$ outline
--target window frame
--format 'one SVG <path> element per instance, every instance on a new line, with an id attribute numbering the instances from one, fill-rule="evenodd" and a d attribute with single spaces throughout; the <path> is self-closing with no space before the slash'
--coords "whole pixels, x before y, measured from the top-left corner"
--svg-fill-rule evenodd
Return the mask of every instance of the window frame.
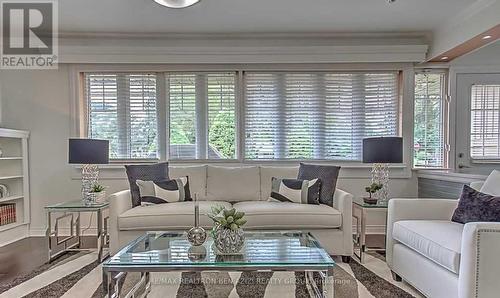
<path id="1" fill-rule="evenodd" d="M 474 83 L 469 90 L 469 107 L 468 116 L 469 121 L 468 142 L 468 157 L 471 163 L 482 164 L 500 164 L 500 156 L 494 157 L 476 157 L 472 156 L 472 126 L 472 110 L 473 90 L 474 86 L 489 86 L 493 85 L 495 87 L 499 85 L 497 84 Z M 500 122 L 499 124 L 499 131 L 500 129 Z"/>
<path id="2" fill-rule="evenodd" d="M 245 93 L 243 73 L 247 71 L 272 72 L 319 72 L 342 73 L 357 73 L 398 72 L 398 101 L 397 136 L 412 132 L 411 126 L 405 125 L 404 118 L 409 116 L 408 108 L 403 106 L 403 98 L 411 97 L 411 92 L 407 85 L 414 68 L 409 63 L 358 63 L 346 64 L 326 63 L 324 64 L 260 64 L 248 65 L 234 64 L 222 65 L 200 64 L 182 65 L 178 64 L 166 65 L 104 65 L 94 64 L 70 66 L 72 79 L 70 88 L 76 100 L 71 103 L 72 124 L 71 131 L 72 136 L 81 137 L 87 137 L 85 126 L 86 117 L 84 92 L 82 82 L 84 73 L 115 73 L 119 72 L 126 73 L 156 73 L 157 79 L 158 159 L 115 159 L 109 162 L 115 165 L 135 163 L 155 163 L 159 161 L 167 161 L 179 164 L 204 164 L 208 163 L 231 164 L 276 164 L 289 165 L 304 161 L 323 163 L 329 163 L 334 162 L 340 165 L 356 168 L 368 168 L 372 166 L 363 164 L 359 161 L 327 159 L 293 159 L 257 160 L 245 159 L 245 140 L 244 136 L 245 126 L 244 120 L 245 107 L 244 103 Z M 212 73 L 216 72 L 236 72 L 235 89 L 235 129 L 235 141 L 236 159 L 181 159 L 169 160 L 169 145 L 170 121 L 162 119 L 168 119 L 169 107 L 165 76 L 166 73 Z M 413 157 L 410 153 L 412 149 L 405 148 L 405 159 L 403 164 L 390 166 L 396 168 L 410 168 L 408 162 L 413 162 L 406 156 Z"/>
<path id="3" fill-rule="evenodd" d="M 401 136 L 403 131 L 402 122 L 403 106 L 402 108 L 403 83 L 403 69 L 383 69 L 343 70 L 312 70 L 308 69 L 298 70 L 279 70 L 269 69 L 267 70 L 244 70 L 242 76 L 243 76 L 242 91 L 246 92 L 244 72 L 264 74 L 264 73 L 285 75 L 289 73 L 312 73 L 317 75 L 322 74 L 365 74 L 388 73 L 396 73 L 396 125 L 396 136 Z M 291 158 L 265 159 L 246 159 L 246 153 L 245 138 L 242 138 L 242 151 L 241 160 L 245 163 L 253 163 L 257 164 L 264 163 L 280 163 L 309 162 L 327 163 L 331 162 L 352 164 L 361 163 L 361 160 L 349 159 L 327 159 L 323 158 L 313 159 L 307 159 L 299 158 L 295 159 Z M 243 101 L 242 124 L 245 125 L 246 109 L 245 111 L 246 103 L 246 94 L 244 94 Z M 244 130 L 240 133 L 244 136 L 246 131 Z M 284 134 L 284 131 L 279 132 Z"/>
<path id="4" fill-rule="evenodd" d="M 240 79 L 241 71 L 235 70 L 230 70 L 226 71 L 222 70 L 218 71 L 166 71 L 162 73 L 163 77 L 161 78 L 165 84 L 163 90 L 166 108 L 166 116 L 164 125 L 166 128 L 167 133 L 166 142 L 161 145 L 165 147 L 165 160 L 168 160 L 176 162 L 199 163 L 232 163 L 241 162 L 241 148 L 239 140 L 240 140 L 241 133 L 238 127 L 241 115 L 240 111 L 242 102 L 240 88 Z M 168 74 L 184 74 L 203 75 L 217 73 L 225 73 L 235 73 L 235 154 L 236 158 L 226 159 L 212 159 L 206 158 L 198 159 L 194 158 L 182 159 L 170 159 L 170 102 L 168 94 L 168 89 L 166 85 L 166 78 Z M 201 108 L 205 113 L 202 120 L 195 123 L 196 133 L 201 135 L 201 139 L 205 141 L 203 145 L 202 149 L 207 150 L 209 144 L 208 109 L 208 103 L 201 104 L 196 96 L 196 107 L 198 110 L 198 105 L 205 105 Z M 202 129 L 199 132 L 198 129 Z"/>
<path id="5" fill-rule="evenodd" d="M 124 77 L 130 74 L 148 74 L 156 76 L 156 93 L 157 97 L 156 102 L 156 107 L 157 111 L 156 113 L 158 150 L 157 154 L 157 158 L 110 158 L 109 162 L 112 164 L 117 163 L 119 164 L 133 162 L 131 163 L 157 162 L 161 160 L 160 151 L 161 153 L 160 147 L 159 132 L 161 124 L 161 119 L 158 118 L 160 114 L 158 110 L 161 105 L 159 101 L 161 94 L 159 94 L 160 88 L 158 85 L 159 73 L 151 71 L 136 71 L 132 72 L 124 71 L 109 71 L 105 72 L 97 71 L 87 71 L 79 73 L 81 85 L 81 103 L 84 114 L 80 117 L 84 120 L 80 125 L 82 126 L 81 131 L 85 132 L 79 136 L 88 137 L 90 120 L 89 102 L 87 100 L 87 83 L 85 75 L 87 74 L 91 75 L 110 74 L 116 75 L 117 83 L 124 81 Z M 117 121 L 120 124 L 117 129 L 117 133 L 124 133 L 126 136 L 130 134 L 129 120 L 131 120 L 130 106 L 130 102 L 127 102 L 123 108 L 117 107 Z M 117 86 L 117 93 L 120 93 Z M 131 145 L 128 143 L 127 147 Z M 119 105 L 118 100 L 117 103 Z"/>
<path id="6" fill-rule="evenodd" d="M 450 141 L 449 123 L 450 115 L 450 104 L 449 83 L 449 72 L 447 68 L 416 68 L 414 73 L 413 84 L 415 84 L 416 76 L 418 74 L 439 74 L 443 75 L 442 81 L 443 85 L 441 90 L 442 106 L 441 117 L 442 115 L 443 145 L 442 143 L 443 151 L 443 162 L 442 166 L 434 167 L 418 166 L 414 164 L 414 156 L 415 152 L 414 148 L 415 118 L 414 114 L 415 102 L 415 91 L 413 87 L 413 109 L 412 122 L 413 120 L 412 129 L 411 159 L 412 168 L 418 170 L 438 170 L 449 169 L 450 160 L 449 160 L 451 148 Z"/>

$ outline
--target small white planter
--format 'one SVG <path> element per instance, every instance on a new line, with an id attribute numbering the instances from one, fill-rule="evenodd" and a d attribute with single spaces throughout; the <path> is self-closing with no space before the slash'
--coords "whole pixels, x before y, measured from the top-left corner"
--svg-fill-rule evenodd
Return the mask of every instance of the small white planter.
<path id="1" fill-rule="evenodd" d="M 105 202 L 106 198 L 106 191 L 102 191 L 100 192 L 90 192 L 89 195 L 91 199 L 91 203 L 101 203 Z"/>

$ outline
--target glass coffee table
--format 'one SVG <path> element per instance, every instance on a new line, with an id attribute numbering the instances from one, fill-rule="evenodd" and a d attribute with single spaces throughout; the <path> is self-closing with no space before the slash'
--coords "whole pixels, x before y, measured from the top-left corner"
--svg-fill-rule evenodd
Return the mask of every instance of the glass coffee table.
<path id="1" fill-rule="evenodd" d="M 141 272 L 141 279 L 126 296 L 135 296 L 135 292 L 139 289 L 146 289 L 146 295 L 151 288 L 150 277 L 150 272 L 163 272 L 182 271 L 186 272 L 215 271 L 237 272 L 242 271 L 306 271 L 306 278 L 316 297 L 333 297 L 333 270 L 335 263 L 314 237 L 308 232 L 245 232 L 245 245 L 240 254 L 230 255 L 217 255 L 212 248 L 213 241 L 210 236 L 202 246 L 194 247 L 188 242 L 185 232 L 149 232 L 132 242 L 116 254 L 103 263 L 103 290 L 110 297 L 116 297 L 121 296 L 121 279 L 129 272 Z M 319 273 L 320 279 L 312 278 L 315 272 Z"/>

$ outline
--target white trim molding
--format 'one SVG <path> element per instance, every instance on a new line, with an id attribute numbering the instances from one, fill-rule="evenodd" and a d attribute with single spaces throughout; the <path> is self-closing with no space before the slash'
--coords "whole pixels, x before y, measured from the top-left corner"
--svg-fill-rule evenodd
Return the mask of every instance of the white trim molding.
<path id="1" fill-rule="evenodd" d="M 424 37 L 408 36 L 404 37 L 391 35 L 355 37 L 320 35 L 316 34 L 291 36 L 282 34 L 242 35 L 244 36 L 210 34 L 202 36 L 198 35 L 150 35 L 146 36 L 130 35 L 66 35 L 59 38 L 59 63 L 179 63 L 184 64 L 197 63 L 201 64 L 214 63 L 344 63 L 397 62 L 421 62 L 425 60 L 428 47 Z"/>

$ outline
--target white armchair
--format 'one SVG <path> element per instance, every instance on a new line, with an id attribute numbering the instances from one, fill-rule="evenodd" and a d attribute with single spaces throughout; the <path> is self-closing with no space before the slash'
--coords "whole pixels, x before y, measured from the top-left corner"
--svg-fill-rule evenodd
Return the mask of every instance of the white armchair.
<path id="1" fill-rule="evenodd" d="M 387 229 L 387 246 L 386 259 L 396 281 L 403 279 L 416 288 L 428 297 L 452 297 L 467 298 L 478 297 L 482 298 L 493 297 L 499 297 L 500 287 L 498 280 L 500 273 L 500 255 L 498 249 L 500 245 L 500 223 L 480 222 L 462 224 L 451 222 L 451 217 L 457 205 L 458 200 L 430 199 L 393 199 L 389 201 Z M 472 183 L 472 187 L 477 189 L 481 188 L 481 183 Z"/>

